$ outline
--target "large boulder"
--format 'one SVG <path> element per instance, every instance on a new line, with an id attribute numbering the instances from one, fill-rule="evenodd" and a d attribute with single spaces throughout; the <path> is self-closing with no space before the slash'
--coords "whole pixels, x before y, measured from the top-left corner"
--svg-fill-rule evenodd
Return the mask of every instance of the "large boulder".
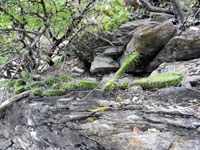
<path id="1" fill-rule="evenodd" d="M 186 32 L 180 36 L 176 36 L 172 39 L 169 42 L 164 48 L 156 57 L 150 64 L 148 68 L 148 72 L 151 72 L 157 68 L 161 63 L 166 62 L 184 61 L 193 59 L 198 58 L 200 57 L 200 33 L 200 28 L 195 28 L 195 30 L 190 30 Z M 191 29 L 193 29 L 192 27 Z"/>
<path id="2" fill-rule="evenodd" d="M 159 52 L 168 42 L 169 40 L 175 36 L 176 32 L 176 28 L 173 24 L 171 20 L 170 20 L 163 23 L 152 23 L 140 28 L 140 27 L 136 29 L 136 31 L 133 36 L 133 37 L 127 46 L 123 56 L 121 60 L 122 63 L 124 59 L 125 59 L 131 54 L 135 51 L 139 52 L 140 56 L 140 59 L 142 63 L 142 66 L 140 64 L 140 67 L 144 66 L 143 67 L 147 65 Z"/>

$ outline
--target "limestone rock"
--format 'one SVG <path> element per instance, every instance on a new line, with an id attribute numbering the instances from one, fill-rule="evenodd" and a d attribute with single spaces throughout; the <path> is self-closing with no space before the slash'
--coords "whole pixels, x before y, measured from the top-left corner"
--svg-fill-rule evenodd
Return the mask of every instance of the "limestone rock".
<path id="1" fill-rule="evenodd" d="M 93 62 L 92 62 L 90 71 L 93 73 L 98 73 L 96 72 L 100 73 L 116 71 L 119 67 L 119 63 L 114 60 L 110 57 L 100 56 L 96 56 Z"/>

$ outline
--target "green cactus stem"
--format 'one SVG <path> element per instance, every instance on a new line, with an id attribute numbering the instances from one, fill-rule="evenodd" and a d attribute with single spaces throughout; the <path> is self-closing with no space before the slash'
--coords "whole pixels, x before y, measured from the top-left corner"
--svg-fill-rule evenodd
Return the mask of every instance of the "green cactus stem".
<path id="1" fill-rule="evenodd" d="M 25 71 L 22 71 L 21 73 L 22 77 L 26 82 L 30 83 L 32 81 L 31 77 L 29 73 Z"/>
<path id="2" fill-rule="evenodd" d="M 99 84 L 98 82 L 90 80 L 80 80 L 78 84 L 79 87 L 81 88 L 88 89 L 92 89 L 96 88 Z"/>
<path id="3" fill-rule="evenodd" d="M 25 88 L 27 90 L 29 90 L 36 87 L 40 87 L 44 85 L 44 83 L 40 81 L 36 82 L 34 82 L 29 85 L 26 85 Z"/>
<path id="4" fill-rule="evenodd" d="M 128 88 L 128 82 L 121 82 L 120 85 L 120 89 L 124 89 L 123 90 Z"/>
<path id="5" fill-rule="evenodd" d="M 138 80 L 137 80 L 130 84 L 130 87 L 139 85 L 144 88 L 161 88 L 169 86 L 174 86 L 178 84 L 182 81 L 183 77 L 183 74 L 179 73 L 167 73 L 169 74 L 165 74 L 151 77 L 145 78 Z"/>
<path id="6" fill-rule="evenodd" d="M 24 86 L 19 87 L 15 88 L 14 92 L 15 94 L 19 94 L 25 92 L 26 90 Z"/>
<path id="7" fill-rule="evenodd" d="M 137 52 L 135 52 L 130 55 L 128 57 L 122 64 L 119 70 L 115 73 L 115 77 L 118 78 L 119 78 L 133 65 L 139 58 L 139 53 Z"/>
<path id="8" fill-rule="evenodd" d="M 46 78 L 45 77 L 44 82 L 48 85 L 52 85 L 52 84 L 60 82 L 60 80 L 55 77 L 50 76 Z"/>
<path id="9" fill-rule="evenodd" d="M 73 82 L 69 83 L 65 83 L 63 84 L 61 89 L 65 91 L 66 92 L 73 90 L 78 88 L 78 86 Z"/>
<path id="10" fill-rule="evenodd" d="M 57 96 L 64 95 L 65 92 L 63 90 L 57 89 L 49 89 L 44 91 L 43 91 L 42 95 L 45 96 Z"/>
<path id="11" fill-rule="evenodd" d="M 17 88 L 21 86 L 26 84 L 26 82 L 22 79 L 18 79 L 15 84 L 15 88 Z"/>
<path id="12" fill-rule="evenodd" d="M 52 86 L 53 89 L 59 89 L 60 88 L 60 84 L 58 83 L 54 83 Z"/>
<path id="13" fill-rule="evenodd" d="M 66 74 L 62 73 L 59 74 L 59 75 L 62 80 L 67 81 L 71 81 L 76 79 Z"/>
<path id="14" fill-rule="evenodd" d="M 33 89 L 32 92 L 32 96 L 38 96 L 42 95 L 43 89 L 41 88 L 36 88 L 38 89 Z"/>
<path id="15" fill-rule="evenodd" d="M 14 80 L 10 82 L 7 88 L 8 93 L 12 93 L 13 92 L 12 87 L 14 90 L 14 88 L 16 81 Z"/>
<path id="16" fill-rule="evenodd" d="M 113 79 L 109 80 L 107 80 L 105 85 L 108 90 L 110 91 L 114 90 L 117 86 L 117 84 L 115 80 Z"/>

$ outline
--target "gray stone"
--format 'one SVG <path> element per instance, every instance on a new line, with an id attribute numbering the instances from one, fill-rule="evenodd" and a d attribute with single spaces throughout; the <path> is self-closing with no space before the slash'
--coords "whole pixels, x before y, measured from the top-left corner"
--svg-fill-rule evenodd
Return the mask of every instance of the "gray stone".
<path id="1" fill-rule="evenodd" d="M 5 150 L 10 146 L 12 145 L 11 141 L 8 139 L 4 139 L 0 138 L 0 150 Z"/>
<path id="2" fill-rule="evenodd" d="M 170 40 L 167 44 L 160 52 L 156 57 L 150 64 L 147 71 L 150 72 L 151 72 L 157 68 L 158 66 L 164 62 L 168 62 L 183 61 L 194 59 L 200 57 L 200 46 L 199 48 L 200 42 L 200 36 L 199 31 L 191 32 L 187 32 L 180 36 L 177 36 Z"/>
<path id="3" fill-rule="evenodd" d="M 76 73 L 83 74 L 84 73 L 84 69 L 78 68 L 79 67 L 74 67 L 74 69 L 73 67 L 71 71 Z"/>
<path id="4" fill-rule="evenodd" d="M 103 55 L 113 57 L 120 56 L 124 50 L 124 47 L 122 46 L 118 46 L 120 47 L 112 47 L 105 49 L 105 52 L 104 50 Z"/>
<path id="5" fill-rule="evenodd" d="M 116 71 L 119 67 L 119 63 L 114 60 L 110 57 L 98 56 L 96 56 L 93 62 L 92 62 L 90 71 L 93 73 L 102 73 Z"/>
<path id="6" fill-rule="evenodd" d="M 136 65 L 136 69 L 140 69 L 146 66 L 168 42 L 176 33 L 176 28 L 171 21 L 166 21 L 168 22 L 160 23 L 155 23 L 149 24 L 143 27 L 137 29 L 133 36 L 133 37 L 127 46 L 122 58 L 121 57 L 120 63 L 121 63 L 131 54 L 135 51 L 139 52 L 140 56 L 140 63 L 137 67 Z"/>
<path id="7" fill-rule="evenodd" d="M 129 88 L 128 89 L 129 93 L 134 94 L 138 93 L 142 93 L 143 91 L 142 87 L 140 86 L 134 86 Z"/>

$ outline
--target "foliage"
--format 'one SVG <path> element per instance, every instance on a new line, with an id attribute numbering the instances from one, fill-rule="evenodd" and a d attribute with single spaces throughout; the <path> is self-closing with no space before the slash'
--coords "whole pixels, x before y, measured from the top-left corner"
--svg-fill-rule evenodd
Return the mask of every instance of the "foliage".
<path id="1" fill-rule="evenodd" d="M 66 81 L 70 81 L 75 79 L 74 78 L 66 74 L 62 73 L 60 73 L 59 76 L 60 76 L 62 80 Z"/>
<path id="2" fill-rule="evenodd" d="M 25 71 L 22 71 L 21 73 L 22 77 L 26 82 L 30 83 L 32 79 L 29 73 Z"/>
<path id="3" fill-rule="evenodd" d="M 44 81 L 46 84 L 51 85 L 54 83 L 57 83 L 61 81 L 55 77 L 50 76 L 46 78 L 45 77 Z"/>
<path id="4" fill-rule="evenodd" d="M 78 84 L 80 88 L 88 89 L 92 89 L 98 87 L 99 83 L 95 81 L 90 80 L 86 80 L 82 79 L 84 80 L 80 80 Z"/>
<path id="5" fill-rule="evenodd" d="M 113 79 L 109 79 L 111 80 L 107 80 L 105 85 L 108 90 L 110 91 L 114 90 L 117 86 L 117 84 L 115 80 Z"/>
<path id="6" fill-rule="evenodd" d="M 15 88 L 19 87 L 26 84 L 26 82 L 22 79 L 18 79 L 15 84 Z"/>
<path id="7" fill-rule="evenodd" d="M 38 89 L 33 89 L 32 91 L 32 95 L 35 96 L 40 96 L 42 94 L 43 90 L 42 88 L 36 88 Z"/>
<path id="8" fill-rule="evenodd" d="M 26 90 L 24 86 L 19 86 L 21 87 L 16 87 L 14 91 L 15 94 L 19 94 L 25 92 L 23 91 L 27 91 Z"/>
<path id="9" fill-rule="evenodd" d="M 63 84 L 61 89 L 65 91 L 66 92 L 76 89 L 77 89 L 78 86 L 73 82 L 69 83 L 65 83 Z"/>
<path id="10" fill-rule="evenodd" d="M 120 85 L 120 89 L 127 89 L 128 87 L 128 82 L 121 82 Z"/>
<path id="11" fill-rule="evenodd" d="M 57 89 L 49 89 L 44 91 L 43 91 L 42 95 L 45 96 L 59 96 L 64 94 L 65 92 L 63 90 Z"/>

